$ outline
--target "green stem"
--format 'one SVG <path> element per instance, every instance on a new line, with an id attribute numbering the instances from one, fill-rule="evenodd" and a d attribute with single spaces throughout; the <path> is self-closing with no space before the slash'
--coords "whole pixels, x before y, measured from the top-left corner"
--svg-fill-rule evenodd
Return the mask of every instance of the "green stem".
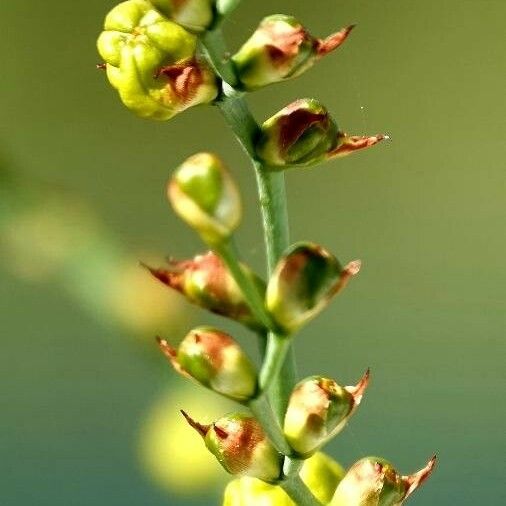
<path id="1" fill-rule="evenodd" d="M 284 435 L 279 424 L 274 415 L 267 396 L 263 395 L 260 395 L 249 402 L 248 406 L 257 419 L 261 424 L 270 440 L 279 452 L 285 455 L 289 455 L 293 453 L 293 451 L 285 440 Z"/>
<path id="2" fill-rule="evenodd" d="M 304 505 L 321 506 L 321 504 L 318 500 L 305 485 L 300 477 L 300 473 L 305 461 L 300 459 L 287 457 L 284 463 L 283 473 L 285 478 L 280 484 L 281 486 L 293 501 L 298 505 Z"/>
<path id="3" fill-rule="evenodd" d="M 231 241 L 216 244 L 213 248 L 223 260 L 247 301 L 253 314 L 267 329 L 272 328 L 273 324 L 271 318 L 265 308 L 263 296 L 241 266 L 238 260 L 238 255 L 235 246 Z"/>

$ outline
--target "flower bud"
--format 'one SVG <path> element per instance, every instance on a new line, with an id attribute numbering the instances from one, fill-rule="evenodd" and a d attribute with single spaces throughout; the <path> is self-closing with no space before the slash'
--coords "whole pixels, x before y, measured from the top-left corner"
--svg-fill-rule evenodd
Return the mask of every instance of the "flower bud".
<path id="1" fill-rule="evenodd" d="M 161 120 L 169 119 L 178 113 L 194 105 L 211 102 L 217 95 L 216 77 L 211 70 L 195 58 L 197 39 L 183 28 L 165 17 L 148 2 L 144 0 L 128 0 L 114 7 L 106 17 L 103 31 L 97 41 L 98 52 L 105 61 L 107 76 L 112 86 L 118 90 L 120 98 L 127 107 L 142 117 Z"/>
<path id="2" fill-rule="evenodd" d="M 323 105 L 315 99 L 300 99 L 290 104 L 263 123 L 256 147 L 258 157 L 267 165 L 269 170 L 280 170 L 291 167 L 306 167 L 330 159 L 345 156 L 353 152 L 373 145 L 388 137 L 379 135 L 369 137 L 351 136 L 338 131 L 337 125 Z"/>
<path id="3" fill-rule="evenodd" d="M 177 169 L 169 182 L 167 190 L 169 200 L 177 214 L 193 228 L 198 231 L 205 241 L 211 244 L 222 241 L 230 236 L 240 223 L 241 217 L 241 204 L 239 192 L 232 178 L 218 157 L 209 153 L 199 153 L 189 158 Z"/>
<path id="4" fill-rule="evenodd" d="M 316 376 L 307 378 L 296 385 L 290 398 L 284 422 L 284 432 L 290 446 L 300 455 L 306 457 L 313 453 L 341 431 L 360 403 L 364 392 L 369 382 L 369 371 L 367 371 L 356 386 L 341 387 L 334 380 Z"/>
<path id="5" fill-rule="evenodd" d="M 181 293 L 191 302 L 210 311 L 235 320 L 255 330 L 263 330 L 263 326 L 253 315 L 248 304 L 239 287 L 218 255 L 212 252 L 205 254 L 199 255 L 192 259 L 183 261 L 169 260 L 169 269 L 156 269 L 146 266 L 153 276 L 165 284 Z M 265 293 L 265 283 L 247 267 L 242 265 L 243 272 L 249 277 L 260 293 Z"/>
<path id="6" fill-rule="evenodd" d="M 351 278 L 359 272 L 361 263 L 358 259 L 349 263 L 343 268 L 337 259 L 330 253 L 317 244 L 303 242 L 292 245 L 282 257 L 278 263 L 268 283 L 266 294 L 266 305 L 276 322 L 285 333 L 289 334 L 294 332 L 325 308 L 333 296 L 343 289 Z"/>
<path id="7" fill-rule="evenodd" d="M 410 476 L 400 476 L 390 463 L 380 458 L 368 457 L 360 460 L 352 466 L 338 486 L 330 506 L 400 506 L 430 475 L 435 465 L 436 457 L 434 456 L 428 463 L 426 467 Z"/>
<path id="8" fill-rule="evenodd" d="M 296 506 L 283 489 L 278 485 L 269 484 L 252 477 L 242 477 L 232 481 L 225 489 L 223 506 Z M 344 475 L 344 471 L 340 465 L 328 456 L 322 453 L 317 453 L 304 462 L 300 475 L 302 480 L 318 500 L 323 504 L 329 504 L 337 485 Z"/>
<path id="9" fill-rule="evenodd" d="M 269 16 L 263 19 L 259 26 L 253 34 L 232 58 L 237 70 L 238 75 L 244 89 L 253 90 L 271 84 L 297 77 L 314 65 L 315 62 L 341 45 L 346 39 L 354 26 L 349 26 L 323 40 L 313 37 L 306 30 L 294 17 L 279 14 Z"/>
<path id="10" fill-rule="evenodd" d="M 236 341 L 227 334 L 211 327 L 199 327 L 188 333 L 179 346 L 178 351 L 171 347 L 166 340 L 158 339 L 160 348 L 178 372 L 223 395 L 237 401 L 242 402 L 252 398 L 256 392 L 257 386 L 257 376 L 255 367 Z"/>
<path id="11" fill-rule="evenodd" d="M 183 411 L 186 420 L 204 439 L 205 445 L 217 459 L 227 472 L 234 475 L 251 476 L 267 482 L 274 482 L 279 479 L 282 471 L 282 457 L 267 438 L 260 425 L 254 417 L 243 413 L 236 413 L 224 416 L 211 425 L 203 425 L 194 421 Z"/>
<path id="12" fill-rule="evenodd" d="M 214 17 L 213 6 L 216 0 L 150 0 L 153 5 L 168 17 L 177 23 L 189 30 L 195 32 L 201 32 L 211 25 Z"/>

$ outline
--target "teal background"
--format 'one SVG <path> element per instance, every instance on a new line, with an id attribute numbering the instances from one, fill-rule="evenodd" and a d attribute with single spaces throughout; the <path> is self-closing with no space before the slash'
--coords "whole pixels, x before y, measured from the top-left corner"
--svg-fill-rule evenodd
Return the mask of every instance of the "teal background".
<path id="1" fill-rule="evenodd" d="M 329 452 L 346 465 L 369 453 L 389 458 L 406 474 L 422 466 L 435 451 L 440 465 L 428 484 L 410 500 L 412 505 L 506 504 L 504 481 L 505 293 L 505 113 L 504 0 L 280 1 L 244 1 L 226 28 L 231 48 L 238 47 L 263 15 L 279 11 L 294 14 L 314 33 L 322 36 L 353 21 L 359 25 L 345 46 L 299 79 L 251 94 L 250 102 L 257 119 L 264 119 L 297 97 L 315 96 L 325 103 L 343 129 L 355 134 L 388 132 L 393 140 L 366 152 L 310 170 L 295 170 L 287 175 L 292 239 L 313 239 L 335 252 L 343 261 L 361 257 L 364 270 L 332 306 L 296 338 L 301 375 L 324 373 L 351 384 L 370 366 L 374 377 L 366 399 L 346 431 L 329 446 Z M 0 10 L 2 76 L 0 80 L 0 154 L 4 165 L 28 178 L 66 187 L 88 201 L 123 248 L 134 251 L 145 249 L 185 257 L 202 250 L 199 240 L 169 210 L 162 191 L 170 170 L 197 150 L 213 150 L 224 157 L 241 186 L 246 212 L 238 240 L 245 258 L 259 270 L 264 263 L 253 173 L 215 108 L 196 108 L 166 124 L 140 120 L 125 110 L 95 65 L 99 60 L 93 45 L 111 1 L 52 2 L 1 2 Z M 147 351 L 104 318 L 93 318 L 55 283 L 33 284 L 16 279 L 4 258 L 0 272 L 1 330 L 0 503 L 7 506 L 175 505 L 218 504 L 219 490 L 204 498 L 183 497 L 156 489 L 143 474 L 136 459 L 136 433 L 142 413 L 170 379 L 156 353 Z M 220 321 L 193 310 L 193 323 Z"/>

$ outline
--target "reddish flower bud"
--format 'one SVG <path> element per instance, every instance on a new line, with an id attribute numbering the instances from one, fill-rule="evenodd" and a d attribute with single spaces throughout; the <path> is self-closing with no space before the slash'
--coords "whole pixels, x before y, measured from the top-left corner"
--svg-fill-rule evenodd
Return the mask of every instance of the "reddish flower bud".
<path id="1" fill-rule="evenodd" d="M 189 424 L 203 437 L 207 448 L 217 459 L 227 472 L 234 475 L 250 476 L 255 477 L 267 482 L 274 482 L 279 479 L 282 469 L 282 457 L 270 443 L 257 420 L 251 416 L 243 413 L 237 413 L 226 415 L 211 425 L 203 425 L 193 420 L 183 411 L 184 416 Z"/>
<path id="2" fill-rule="evenodd" d="M 257 156 L 267 165 L 268 170 L 281 170 L 291 167 L 307 167 L 326 160 L 345 156 L 354 152 L 374 145 L 389 137 L 384 135 L 366 136 L 351 136 L 339 131 L 336 123 L 325 108 L 318 100 L 305 98 L 293 102 L 265 121 L 261 127 L 261 134 L 256 144 Z"/>
<path id="3" fill-rule="evenodd" d="M 199 327 L 188 333 L 179 346 L 178 351 L 171 347 L 166 340 L 158 339 L 160 348 L 178 372 L 223 395 L 239 402 L 243 402 L 253 397 L 257 388 L 257 374 L 254 366 L 237 342 L 227 334 L 211 327 Z"/>
<path id="4" fill-rule="evenodd" d="M 359 272 L 361 264 L 358 260 L 354 261 L 343 267 L 331 253 L 314 243 L 297 243 L 290 247 L 278 263 L 269 281 L 266 294 L 266 305 L 278 325 L 288 334 L 294 332 L 324 309 L 333 297 L 345 287 L 350 279 Z"/>
<path id="5" fill-rule="evenodd" d="M 369 382 L 369 369 L 356 386 L 341 387 L 334 380 L 315 376 L 306 379 L 297 384 L 290 398 L 284 422 L 284 433 L 291 447 L 302 456 L 307 457 L 320 448 L 341 431 L 360 403 L 364 392 Z"/>
<path id="6" fill-rule="evenodd" d="M 314 38 L 293 16 L 279 15 L 270 15 L 263 19 L 259 26 L 250 38 L 232 58 L 240 80 L 245 90 L 253 90 L 271 84 L 297 77 L 314 65 L 320 58 L 338 48 L 346 39 L 354 26 L 349 26 L 324 39 Z"/>
<path id="7" fill-rule="evenodd" d="M 390 463 L 381 458 L 371 457 L 364 458 L 353 465 L 338 486 L 330 506 L 400 506 L 430 475 L 436 463 L 435 455 L 428 463 L 426 467 L 412 475 L 406 476 L 400 476 Z"/>
<path id="8" fill-rule="evenodd" d="M 210 311 L 235 320 L 255 330 L 264 329 L 262 325 L 253 315 L 248 304 L 239 287 L 218 255 L 210 251 L 206 254 L 197 256 L 193 259 L 181 261 L 170 260 L 168 269 L 161 268 L 157 269 L 146 266 L 153 276 L 168 286 L 180 292 L 191 302 Z M 256 286 L 260 293 L 265 293 L 265 283 L 247 267 L 243 265 L 242 267 L 245 273 Z"/>

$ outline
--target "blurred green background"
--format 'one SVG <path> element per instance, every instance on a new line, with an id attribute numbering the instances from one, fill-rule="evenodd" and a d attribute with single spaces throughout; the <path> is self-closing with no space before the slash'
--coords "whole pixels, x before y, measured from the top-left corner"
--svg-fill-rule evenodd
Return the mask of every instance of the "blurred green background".
<path id="1" fill-rule="evenodd" d="M 322 36 L 351 22 L 359 25 L 345 46 L 298 80 L 259 91 L 249 97 L 256 117 L 262 120 L 296 98 L 316 96 L 332 111 L 342 129 L 355 134 L 388 132 L 394 141 L 309 171 L 290 171 L 287 179 L 293 240 L 310 239 L 326 245 L 344 261 L 358 257 L 364 261 L 363 271 L 344 294 L 296 339 L 301 374 L 325 373 L 346 384 L 354 383 L 369 365 L 374 379 L 364 403 L 346 430 L 327 450 L 346 466 L 368 453 L 389 457 L 405 474 L 422 466 L 434 451 L 441 461 L 429 483 L 411 501 L 413 505 L 447 505 L 506 504 L 504 474 L 505 300 L 505 112 L 504 0 L 264 1 L 244 1 L 226 28 L 231 48 L 237 48 L 264 15 L 279 11 L 298 16 L 314 34 Z M 242 188 L 247 213 L 238 239 L 246 259 L 259 270 L 264 267 L 253 172 L 215 109 L 196 108 L 166 124 L 140 120 L 126 110 L 94 66 L 99 61 L 94 45 L 104 15 L 115 1 L 1 2 L 0 9 L 2 76 L 0 82 L 0 168 L 14 175 L 14 181 L 2 179 L 0 231 L 3 245 L 0 273 L 1 328 L 0 504 L 8 506 L 217 505 L 221 491 L 196 463 L 208 457 L 189 448 L 187 461 L 166 441 L 187 433 L 176 411 L 193 403 L 207 408 L 210 417 L 224 409 L 213 395 L 197 398 L 198 390 L 185 391 L 152 346 L 152 335 L 162 331 L 176 341 L 192 324 L 217 322 L 251 347 L 251 336 L 237 327 L 185 305 L 137 275 L 137 259 L 160 255 L 189 256 L 204 249 L 197 238 L 170 212 L 164 197 L 164 184 L 171 169 L 188 155 L 203 149 L 219 152 L 231 167 Z M 54 237 L 62 236 L 63 244 L 55 247 Z"/>

